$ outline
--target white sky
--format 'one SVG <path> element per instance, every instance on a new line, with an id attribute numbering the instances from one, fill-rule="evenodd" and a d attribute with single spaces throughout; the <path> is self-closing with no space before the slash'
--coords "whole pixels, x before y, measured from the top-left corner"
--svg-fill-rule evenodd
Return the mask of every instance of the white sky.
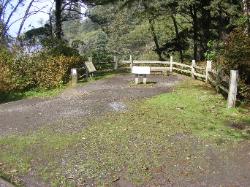
<path id="1" fill-rule="evenodd" d="M 37 10 L 43 7 L 44 7 L 42 11 L 43 11 L 29 17 L 26 21 L 23 28 L 22 32 L 26 31 L 34 27 L 39 27 L 43 25 L 49 18 L 49 15 L 47 14 L 53 5 L 53 0 L 39 0 L 33 4 L 34 6 L 31 11 Z M 12 21 L 16 20 L 23 17 L 24 14 L 28 3 L 26 3 L 26 6 L 22 7 L 19 8 L 17 12 L 13 15 Z M 17 33 L 19 28 L 20 22 L 20 21 L 16 23 L 10 28 L 9 32 L 12 36 L 16 36 Z M 30 2 L 30 0 L 25 1 L 28 2 Z"/>
<path id="2" fill-rule="evenodd" d="M 26 21 L 22 30 L 22 33 L 33 28 L 36 28 L 44 25 L 49 18 L 49 13 L 51 9 L 51 6 L 54 10 L 54 0 L 35 0 L 35 2 L 33 4 L 33 8 L 30 10 L 31 12 L 43 8 L 41 12 L 34 14 L 36 15 L 31 15 Z M 31 0 L 25 0 L 25 6 L 19 7 L 19 8 L 15 14 L 13 16 L 11 22 L 12 22 L 21 18 L 24 16 L 26 9 L 28 5 Z M 10 35 L 15 37 L 17 34 L 20 24 L 21 20 L 11 26 L 9 33 Z M 82 7 L 82 12 L 85 12 L 86 10 L 86 6 Z M 18 1 L 16 0 L 12 0 L 13 4 L 14 4 Z"/>

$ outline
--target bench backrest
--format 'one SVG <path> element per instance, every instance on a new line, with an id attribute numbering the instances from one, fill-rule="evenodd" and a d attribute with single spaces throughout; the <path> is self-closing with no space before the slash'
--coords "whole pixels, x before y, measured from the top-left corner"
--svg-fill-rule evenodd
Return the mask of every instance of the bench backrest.
<path id="1" fill-rule="evenodd" d="M 133 66 L 132 69 L 132 73 L 134 74 L 145 75 L 150 74 L 151 70 L 150 67 L 146 66 Z"/>

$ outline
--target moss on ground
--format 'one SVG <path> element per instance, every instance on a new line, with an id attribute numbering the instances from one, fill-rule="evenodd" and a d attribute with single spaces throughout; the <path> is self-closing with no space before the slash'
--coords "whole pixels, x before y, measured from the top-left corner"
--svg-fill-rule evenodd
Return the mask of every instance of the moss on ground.
<path id="1" fill-rule="evenodd" d="M 151 180 L 152 176 L 151 168 L 156 168 L 168 163 L 173 163 L 181 157 L 186 158 L 191 153 L 187 151 L 180 154 L 184 147 L 190 151 L 194 151 L 191 146 L 194 142 L 193 137 L 198 140 L 204 141 L 219 145 L 230 144 L 236 141 L 250 139 L 248 131 L 231 128 L 229 124 L 234 123 L 249 123 L 250 119 L 249 110 L 241 108 L 233 109 L 227 109 L 225 99 L 208 88 L 202 83 L 194 81 L 188 81 L 179 86 L 171 93 L 163 94 L 141 102 L 131 103 L 130 111 L 122 113 L 109 114 L 101 119 L 94 119 L 88 127 L 80 132 L 71 134 L 54 132 L 49 128 L 40 130 L 30 134 L 9 136 L 0 138 L 0 161 L 2 164 L 0 175 L 24 175 L 32 171 L 39 177 L 55 186 L 61 185 L 66 186 L 73 186 L 77 183 L 80 184 L 92 182 L 96 184 L 108 184 L 117 180 L 121 175 L 128 180 L 136 184 L 142 184 Z M 171 139 L 179 134 L 182 137 L 188 137 L 187 140 L 179 144 Z M 201 160 L 204 155 L 204 151 L 202 147 L 196 148 L 195 153 L 199 153 Z"/>

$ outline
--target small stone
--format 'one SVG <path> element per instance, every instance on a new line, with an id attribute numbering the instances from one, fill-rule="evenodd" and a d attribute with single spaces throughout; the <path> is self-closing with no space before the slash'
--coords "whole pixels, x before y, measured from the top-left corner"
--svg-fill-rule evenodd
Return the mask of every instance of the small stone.
<path id="1" fill-rule="evenodd" d="M 115 177 L 112 182 L 116 182 L 120 180 L 120 177 Z"/>

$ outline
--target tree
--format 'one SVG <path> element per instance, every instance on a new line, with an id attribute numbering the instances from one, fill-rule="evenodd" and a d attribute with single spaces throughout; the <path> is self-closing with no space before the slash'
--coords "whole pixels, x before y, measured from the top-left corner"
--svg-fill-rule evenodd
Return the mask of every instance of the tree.
<path id="1" fill-rule="evenodd" d="M 71 1 L 73 0 L 55 0 L 55 34 L 57 39 L 61 40 L 63 35 L 62 24 L 64 21 L 78 19 L 82 14 L 81 10 L 81 6 L 84 6 L 84 4 L 77 0 Z"/>

